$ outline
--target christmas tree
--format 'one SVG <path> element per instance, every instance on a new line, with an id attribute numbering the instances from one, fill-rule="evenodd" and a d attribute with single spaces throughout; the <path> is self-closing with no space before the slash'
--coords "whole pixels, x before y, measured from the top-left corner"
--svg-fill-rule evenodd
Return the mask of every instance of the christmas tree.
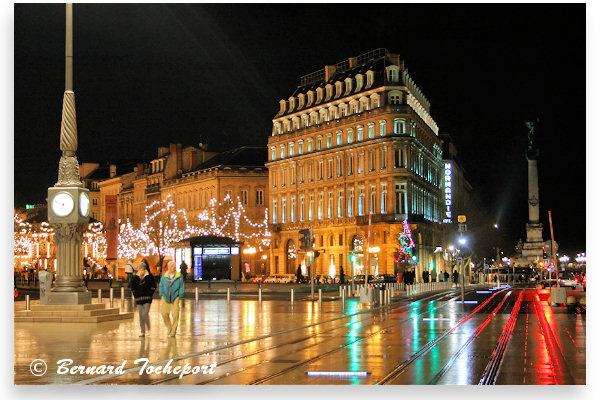
<path id="1" fill-rule="evenodd" d="M 403 231 L 398 234 L 398 239 L 400 246 L 398 250 L 398 255 L 397 259 L 394 255 L 394 261 L 397 263 L 405 263 L 411 261 L 412 251 L 415 246 L 414 242 L 412 238 L 412 233 L 409 224 L 406 218 L 403 222 Z"/>

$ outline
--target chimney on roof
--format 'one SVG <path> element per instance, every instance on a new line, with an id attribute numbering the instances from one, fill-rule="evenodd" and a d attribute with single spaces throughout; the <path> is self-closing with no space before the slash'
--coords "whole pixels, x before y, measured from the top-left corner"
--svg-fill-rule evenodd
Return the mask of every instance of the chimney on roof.
<path id="1" fill-rule="evenodd" d="M 161 157 L 168 153 L 169 149 L 170 148 L 164 147 L 159 147 L 158 150 L 158 157 Z"/>
<path id="2" fill-rule="evenodd" d="M 144 164 L 142 163 L 138 163 L 135 169 L 136 175 L 139 176 L 143 174 L 144 170 Z"/>
<path id="3" fill-rule="evenodd" d="M 325 82 L 329 82 L 334 76 L 336 71 L 336 66 L 334 65 L 326 65 L 325 68 Z"/>
<path id="4" fill-rule="evenodd" d="M 194 169 L 198 164 L 198 150 L 196 149 L 192 149 L 190 152 L 190 164 L 189 166 L 190 170 Z"/>
<path id="5" fill-rule="evenodd" d="M 112 178 L 116 176 L 116 165 L 114 164 L 109 164 L 109 177 Z"/>
<path id="6" fill-rule="evenodd" d="M 182 160 L 182 144 L 177 142 L 176 147 L 176 159 L 177 175 L 181 177 L 182 171 Z"/>

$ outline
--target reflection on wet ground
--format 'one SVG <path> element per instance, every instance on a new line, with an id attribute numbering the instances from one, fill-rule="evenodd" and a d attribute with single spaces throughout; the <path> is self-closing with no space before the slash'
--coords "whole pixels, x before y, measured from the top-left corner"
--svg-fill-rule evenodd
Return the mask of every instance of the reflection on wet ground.
<path id="1" fill-rule="evenodd" d="M 229 305 L 225 299 L 184 301 L 178 335 L 174 338 L 168 338 L 159 313 L 159 301 L 153 302 L 150 313 L 151 329 L 145 338 L 140 338 L 137 311 L 134 320 L 93 324 L 15 323 L 15 384 L 87 383 L 113 384 L 375 384 L 395 370 L 402 371 L 389 377 L 389 384 L 477 384 L 494 353 L 521 289 L 507 288 L 496 293 L 478 293 L 473 289 L 467 292 L 466 300 L 477 300 L 478 304 L 457 303 L 458 290 L 422 294 L 413 302 L 404 298 L 384 307 L 374 308 L 359 304 L 356 299 L 347 300 L 343 311 L 340 301 L 324 301 L 320 308 L 318 302 L 298 301 L 292 308 L 289 301 L 232 300 Z M 501 354 L 500 367 L 495 377 L 496 384 L 547 384 L 566 383 L 585 384 L 585 314 L 568 314 L 565 309 L 551 307 L 532 290 L 526 290 L 505 352 Z M 120 365 L 126 360 L 124 369 L 138 368 L 119 376 L 57 374 L 57 360 L 72 359 L 74 365 Z M 134 360 L 147 357 L 149 363 L 164 366 L 171 358 L 170 367 L 200 366 L 215 363 L 214 374 L 152 374 L 141 373 Z M 35 359 L 44 359 L 48 366 L 48 373 L 38 377 L 32 375 L 29 364 Z M 343 372 L 347 375 L 309 376 L 308 372 Z M 349 377 L 348 372 L 368 374 Z M 440 336 L 444 339 L 431 346 Z M 539 319 L 542 315 L 546 321 L 542 324 Z"/>

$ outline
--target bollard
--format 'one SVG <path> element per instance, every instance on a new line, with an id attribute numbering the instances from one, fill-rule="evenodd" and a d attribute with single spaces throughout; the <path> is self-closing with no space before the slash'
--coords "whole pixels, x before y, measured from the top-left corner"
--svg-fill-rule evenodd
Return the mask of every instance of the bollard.
<path id="1" fill-rule="evenodd" d="M 341 298 L 342 294 L 342 287 L 340 284 L 339 289 L 339 295 Z"/>
<path id="2" fill-rule="evenodd" d="M 318 296 L 319 308 L 321 311 L 322 301 L 322 290 L 320 287 L 318 290 Z"/>
<path id="3" fill-rule="evenodd" d="M 28 293 L 26 296 L 26 310 L 29 311 L 30 309 L 30 296 Z"/>
<path id="4" fill-rule="evenodd" d="M 384 297 L 384 295 L 383 290 L 379 290 L 379 305 L 383 305 Z"/>
<path id="5" fill-rule="evenodd" d="M 230 301 L 230 288 L 227 288 L 227 302 L 229 305 Z"/>
<path id="6" fill-rule="evenodd" d="M 98 303 L 102 303 L 102 290 L 100 289 L 98 289 Z"/>
<path id="7" fill-rule="evenodd" d="M 132 309 L 136 306 L 135 299 L 133 295 L 133 294 L 132 292 L 131 301 L 132 305 Z"/>
<path id="8" fill-rule="evenodd" d="M 110 308 L 113 308 L 114 306 L 114 299 L 113 295 L 114 295 L 112 286 L 109 290 L 110 306 Z"/>
<path id="9" fill-rule="evenodd" d="M 342 300 L 342 311 L 344 311 L 345 307 L 345 291 L 346 290 L 342 291 L 341 302 Z"/>
<path id="10" fill-rule="evenodd" d="M 199 300 L 199 289 L 197 286 L 195 289 L 195 301 L 198 302 Z"/>
<path id="11" fill-rule="evenodd" d="M 262 288 L 259 287 L 258 294 L 258 300 L 260 304 L 262 301 Z"/>
<path id="12" fill-rule="evenodd" d="M 124 308 L 125 294 L 124 296 L 125 288 L 123 287 L 121 287 L 121 308 Z"/>
<path id="13" fill-rule="evenodd" d="M 290 292 L 290 301 L 293 308 L 294 302 L 294 289 L 292 288 Z"/>

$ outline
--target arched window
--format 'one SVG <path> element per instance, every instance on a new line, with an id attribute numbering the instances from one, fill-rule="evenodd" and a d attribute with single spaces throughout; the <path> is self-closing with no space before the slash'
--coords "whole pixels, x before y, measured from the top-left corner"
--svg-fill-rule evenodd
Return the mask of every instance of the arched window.
<path id="1" fill-rule="evenodd" d="M 310 125 L 312 126 L 317 124 L 318 122 L 318 113 L 315 111 L 314 111 L 310 113 Z"/>
<path id="2" fill-rule="evenodd" d="M 372 94 L 370 97 L 371 106 L 369 107 L 372 109 L 378 108 L 380 105 L 380 98 L 379 94 Z"/>
<path id="3" fill-rule="evenodd" d="M 360 105 L 359 112 L 361 112 L 369 110 L 369 99 L 365 97 L 361 97 L 363 98 L 360 98 Z"/>
<path id="4" fill-rule="evenodd" d="M 355 100 L 351 100 L 349 104 L 350 106 L 350 111 L 348 115 L 350 115 L 358 113 L 358 102 Z"/>
<path id="5" fill-rule="evenodd" d="M 304 107 L 305 99 L 305 95 L 301 93 L 301 94 L 298 95 L 298 109 L 302 109 L 300 108 Z"/>
<path id="6" fill-rule="evenodd" d="M 367 89 L 372 86 L 372 85 L 374 81 L 374 71 L 370 70 L 366 72 L 366 84 L 365 89 Z"/>
<path id="7" fill-rule="evenodd" d="M 294 97 L 290 97 L 289 100 L 289 112 L 292 112 L 295 108 L 296 102 Z"/>
<path id="8" fill-rule="evenodd" d="M 331 99 L 333 92 L 333 86 L 331 84 L 327 84 L 325 88 L 326 90 L 326 96 L 325 101 L 329 101 L 327 100 Z"/>
<path id="9" fill-rule="evenodd" d="M 287 120 L 287 119 L 283 121 L 283 132 L 285 133 L 291 131 L 291 124 L 290 120 Z"/>
<path id="10" fill-rule="evenodd" d="M 345 96 L 349 95 L 351 93 L 352 89 L 352 79 L 350 78 L 346 78 L 345 81 L 345 85 L 346 89 L 344 95 Z"/>
<path id="11" fill-rule="evenodd" d="M 338 117 L 338 108 L 334 106 L 330 106 L 332 107 L 329 107 L 329 119 L 332 120 L 337 119 Z"/>
<path id="12" fill-rule="evenodd" d="M 363 75 L 361 74 L 357 74 L 356 77 L 356 92 L 360 91 L 362 89 L 363 83 Z"/>
<path id="13" fill-rule="evenodd" d="M 309 126 L 309 122 L 308 115 L 306 114 L 302 114 L 301 117 L 302 124 L 302 128 L 307 127 Z"/>
<path id="14" fill-rule="evenodd" d="M 335 83 L 335 87 L 336 89 L 334 98 L 337 98 L 341 96 L 342 94 L 343 86 L 342 82 L 338 81 L 336 82 Z"/>
<path id="15" fill-rule="evenodd" d="M 307 107 L 311 106 L 314 100 L 314 92 L 311 90 L 310 89 L 307 93 Z"/>
<path id="16" fill-rule="evenodd" d="M 323 99 L 323 88 L 320 87 L 316 89 L 316 100 L 315 104 L 319 104 Z"/>
<path id="17" fill-rule="evenodd" d="M 293 130 L 296 130 L 300 128 L 300 119 L 296 116 L 295 115 L 292 119 Z"/>
<path id="18" fill-rule="evenodd" d="M 388 103 L 392 105 L 398 105 L 402 104 L 402 94 L 400 91 L 394 90 L 389 92 L 388 97 Z"/>
<path id="19" fill-rule="evenodd" d="M 318 122 L 323 123 L 329 121 L 327 109 L 322 108 L 322 109 L 319 110 L 320 121 Z"/>

